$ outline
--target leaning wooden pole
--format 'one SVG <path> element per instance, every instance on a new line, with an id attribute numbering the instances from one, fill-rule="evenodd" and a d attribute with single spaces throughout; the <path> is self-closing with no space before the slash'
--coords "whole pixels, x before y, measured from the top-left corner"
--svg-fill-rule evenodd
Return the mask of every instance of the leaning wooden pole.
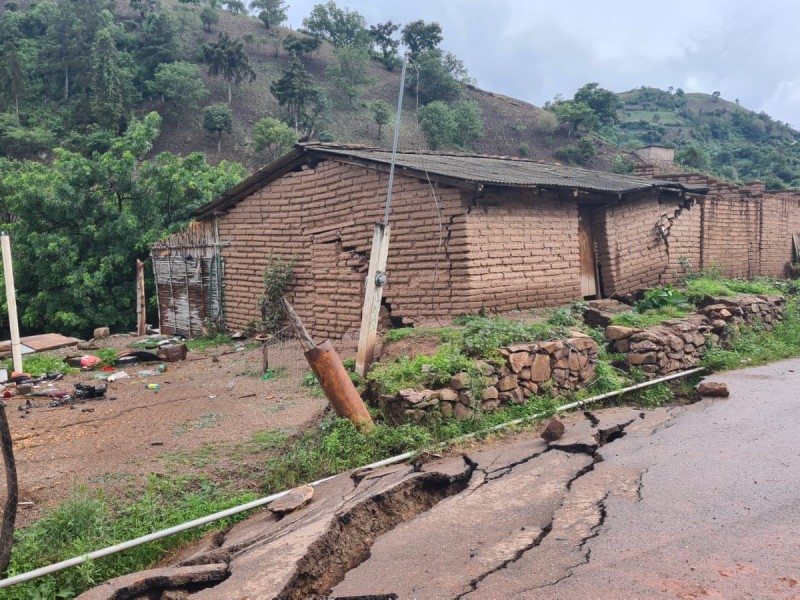
<path id="1" fill-rule="evenodd" d="M 0 527 L 0 575 L 6 577 L 12 551 L 18 500 L 18 483 L 14 456 L 12 439 L 4 404 L 0 401 L 0 449 L 2 453 L 5 471 L 7 496 L 2 516 L 2 523 Z"/>
<path id="2" fill-rule="evenodd" d="M 137 335 L 141 337 L 147 334 L 146 314 L 144 262 L 138 259 L 136 261 L 136 272 L 137 310 Z"/>
<path id="3" fill-rule="evenodd" d="M 342 363 L 330 340 L 326 340 L 319 345 L 315 343 L 291 305 L 286 299 L 282 297 L 281 304 L 295 333 L 304 349 L 306 358 L 334 410 L 338 416 L 349 419 L 361 432 L 365 433 L 375 427 L 371 416 Z"/>
<path id="4" fill-rule="evenodd" d="M 0 235 L 0 240 L 2 248 L 2 256 L 7 302 L 11 343 L 13 371 L 21 373 L 23 369 L 22 363 L 21 346 L 17 312 L 15 286 L 9 234 L 3 231 Z"/>

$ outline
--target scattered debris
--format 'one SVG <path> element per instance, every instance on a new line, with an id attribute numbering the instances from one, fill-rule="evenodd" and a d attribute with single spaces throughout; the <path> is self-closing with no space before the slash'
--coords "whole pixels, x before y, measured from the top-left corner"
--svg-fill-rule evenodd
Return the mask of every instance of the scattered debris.
<path id="1" fill-rule="evenodd" d="M 314 492 L 313 486 L 306 485 L 294 489 L 290 491 L 284 496 L 270 503 L 267 507 L 271 512 L 281 515 L 292 512 L 304 506 L 312 499 Z"/>
<path id="2" fill-rule="evenodd" d="M 75 397 L 81 399 L 101 398 L 105 396 L 107 390 L 106 386 L 87 385 L 79 383 L 74 385 L 75 389 Z"/>
<path id="3" fill-rule="evenodd" d="M 716 397 L 727 397 L 730 395 L 728 387 L 725 383 L 717 382 L 704 382 L 699 383 L 696 389 L 701 396 Z"/>
<path id="4" fill-rule="evenodd" d="M 160 390 L 160 385 L 157 383 L 148 383 L 150 384 L 146 384 L 146 389 L 156 391 Z"/>
<path id="5" fill-rule="evenodd" d="M 152 352 L 135 350 L 137 351 L 131 351 L 117 354 L 117 365 L 123 366 L 143 363 L 162 362 L 161 358 Z"/>
<path id="6" fill-rule="evenodd" d="M 565 429 L 564 424 L 557 418 L 552 418 L 548 422 L 540 436 L 543 439 L 548 442 L 552 442 L 558 440 L 563 436 Z"/>
<path id="7" fill-rule="evenodd" d="M 77 349 L 85 351 L 90 350 L 96 350 L 100 348 L 94 339 L 91 339 L 87 341 L 82 341 L 77 343 Z"/>
<path id="8" fill-rule="evenodd" d="M 157 353 L 164 361 L 171 362 L 176 362 L 186 360 L 187 348 L 186 344 L 175 344 L 171 343 L 159 347 Z"/>
<path id="9" fill-rule="evenodd" d="M 111 382 L 116 381 L 122 379 L 129 378 L 130 376 L 127 372 L 123 371 L 119 371 L 110 375 L 107 377 L 107 381 Z"/>

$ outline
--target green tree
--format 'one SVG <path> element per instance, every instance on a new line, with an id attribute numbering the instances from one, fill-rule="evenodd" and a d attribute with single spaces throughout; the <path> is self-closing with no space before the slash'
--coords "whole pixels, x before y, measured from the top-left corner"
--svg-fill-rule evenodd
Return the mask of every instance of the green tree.
<path id="1" fill-rule="evenodd" d="M 271 162 L 282 156 L 291 149 L 293 145 L 297 143 L 298 138 L 295 132 L 286 124 L 274 118 L 267 117 L 259 120 L 255 125 L 253 131 L 253 136 L 255 151 L 257 154 L 265 153 Z"/>
<path id="2" fill-rule="evenodd" d="M 570 131 L 576 131 L 581 128 L 589 130 L 596 128 L 600 122 L 597 115 L 590 106 L 583 102 L 567 101 L 562 101 L 554 103 L 548 107 L 555 115 L 558 120 L 559 124 L 570 124 Z"/>
<path id="3" fill-rule="evenodd" d="M 256 79 L 256 74 L 251 65 L 241 39 L 232 39 L 225 33 L 220 33 L 217 42 L 212 45 L 204 45 L 203 50 L 203 58 L 205 63 L 209 65 L 209 73 L 213 75 L 221 75 L 227 83 L 228 89 L 228 105 L 232 99 L 232 83 L 238 85 L 247 78 L 251 82 Z"/>
<path id="4" fill-rule="evenodd" d="M 242 15 L 247 13 L 247 8 L 244 2 L 240 0 L 228 0 L 224 2 L 225 10 L 234 14 L 238 15 Z"/>
<path id="5" fill-rule="evenodd" d="M 394 24 L 391 20 L 384 23 L 369 26 L 369 32 L 382 54 L 382 62 L 389 71 L 393 70 L 397 59 L 396 57 L 400 42 L 392 37 L 400 28 L 400 24 Z"/>
<path id="6" fill-rule="evenodd" d="M 181 27 L 173 13 L 169 10 L 157 13 L 151 13 L 145 21 L 139 39 L 139 48 L 135 51 L 136 61 L 142 70 L 141 77 L 145 80 L 152 79 L 156 69 L 160 64 L 175 62 L 181 59 L 183 55 L 183 45 L 181 41 Z"/>
<path id="7" fill-rule="evenodd" d="M 437 150 L 442 146 L 448 144 L 453 138 L 456 127 L 456 121 L 454 117 L 453 112 L 447 104 L 441 101 L 435 101 L 426 105 L 419 109 L 418 114 L 419 124 L 425 135 L 429 146 L 433 150 Z"/>
<path id="8" fill-rule="evenodd" d="M 583 165 L 596 156 L 596 145 L 594 140 L 588 136 L 584 136 L 578 141 L 577 146 L 580 161 Z"/>
<path id="9" fill-rule="evenodd" d="M 394 112 L 389 104 L 381 99 L 370 103 L 370 108 L 374 121 L 378 127 L 378 138 L 380 139 L 382 135 L 382 129 L 390 120 Z"/>
<path id="10" fill-rule="evenodd" d="M 221 152 L 221 141 L 223 133 L 231 134 L 233 130 L 233 113 L 227 105 L 223 104 L 217 104 L 206 107 L 203 111 L 203 128 L 211 135 L 217 134 L 217 153 Z"/>
<path id="11" fill-rule="evenodd" d="M 417 58 L 415 67 L 411 72 L 407 80 L 407 87 L 413 93 L 417 94 L 421 103 L 426 104 L 435 100 L 450 101 L 457 99 L 460 95 L 464 86 L 474 83 L 469 77 L 467 71 L 462 62 L 451 53 L 443 51 L 437 48 L 420 53 Z"/>
<path id="12" fill-rule="evenodd" d="M 356 11 L 352 11 L 346 8 L 340 8 L 331 0 L 325 4 L 319 4 L 314 6 L 309 16 L 303 19 L 303 26 L 310 34 L 323 38 L 336 47 L 354 46 L 367 47 L 370 42 L 370 36 L 366 26 L 366 19 Z"/>
<path id="13" fill-rule="evenodd" d="M 200 12 L 200 18 L 204 28 L 207 32 L 211 32 L 213 26 L 219 22 L 219 11 L 210 5 L 205 5 Z"/>
<path id="14" fill-rule="evenodd" d="M 157 11 L 160 7 L 160 0 L 129 0 L 129 4 L 132 9 L 139 12 L 141 21 L 144 21 L 149 14 Z"/>
<path id="15" fill-rule="evenodd" d="M 298 136 L 305 139 L 311 138 L 321 116 L 327 108 L 327 100 L 321 90 L 315 87 L 311 76 L 297 57 L 293 56 L 290 60 L 288 68 L 283 71 L 281 78 L 271 84 L 270 91 L 276 98 L 281 106 L 287 111 L 287 115 Z"/>
<path id="16" fill-rule="evenodd" d="M 708 153 L 700 147 L 693 145 L 689 145 L 677 152 L 675 157 L 676 161 L 689 167 L 701 170 L 708 170 L 710 162 L 710 157 Z"/>
<path id="17" fill-rule="evenodd" d="M 160 120 L 157 113 L 150 113 L 140 121 L 132 120 L 123 136 L 113 141 L 110 147 L 89 157 L 58 148 L 51 163 L 0 161 L 0 194 L 7 203 L 7 210 L 0 210 L 4 228 L 10 232 L 14 245 L 15 274 L 22 327 L 29 332 L 54 331 L 86 337 L 98 323 L 108 324 L 115 331 L 128 331 L 135 320 L 135 296 L 129 292 L 135 271 L 135 258 L 146 259 L 151 244 L 171 228 L 177 229 L 185 225 L 193 209 L 208 201 L 241 179 L 247 173 L 239 166 L 224 162 L 216 167 L 208 165 L 200 153 L 181 158 L 165 153 L 150 161 L 143 160 L 158 136 Z"/>
<path id="18" fill-rule="evenodd" d="M 328 75 L 339 91 L 346 96 L 352 106 L 363 87 L 372 81 L 368 75 L 369 53 L 365 48 L 348 46 L 333 50 L 338 63 L 329 66 Z"/>
<path id="19" fill-rule="evenodd" d="M 455 122 L 455 126 L 450 142 L 464 149 L 470 149 L 473 143 L 483 135 L 483 118 L 481 109 L 477 104 L 471 101 L 462 99 L 455 103 L 452 108 L 453 117 Z"/>
<path id="20" fill-rule="evenodd" d="M 19 105 L 21 96 L 24 92 L 25 79 L 23 70 L 22 61 L 16 42 L 13 38 L 9 38 L 4 43 L 2 49 L 2 63 L 0 63 L 0 88 L 3 100 L 13 103 L 17 124 L 19 126 L 20 112 Z"/>
<path id="21" fill-rule="evenodd" d="M 427 51 L 435 49 L 440 44 L 443 39 L 441 26 L 437 22 L 426 23 L 421 20 L 417 20 L 408 24 L 402 29 L 401 34 L 402 41 L 406 46 L 414 59 L 421 53 Z"/>
<path id="22" fill-rule="evenodd" d="M 183 108 L 196 109 L 199 101 L 208 96 L 209 93 L 200 75 L 199 68 L 191 63 L 181 61 L 172 63 L 159 65 L 155 72 L 154 79 L 148 86 L 151 92 L 161 97 L 161 101 L 168 104 L 176 112 Z"/>
<path id="23" fill-rule="evenodd" d="M 320 48 L 322 42 L 321 38 L 313 36 L 298 36 L 294 34 L 289 34 L 284 38 L 283 45 L 284 49 L 291 55 L 301 58 L 306 54 L 310 54 L 316 51 Z"/>
<path id="24" fill-rule="evenodd" d="M 617 106 L 620 101 L 618 96 L 614 93 L 610 91 L 599 87 L 599 83 L 588 83 L 580 88 L 575 94 L 573 99 L 575 103 L 582 103 L 588 105 L 597 116 L 597 120 L 600 125 L 608 125 L 617 123 L 620 120 L 617 112 Z"/>
<path id="25" fill-rule="evenodd" d="M 714 91 L 712 94 L 712 101 L 716 103 L 717 102 L 718 102 L 721 95 L 722 94 L 718 91 Z"/>
<path id="26" fill-rule="evenodd" d="M 258 10 L 258 17 L 264 24 L 266 29 L 270 30 L 274 27 L 281 25 L 287 18 L 287 13 L 288 7 L 284 0 L 254 0 L 250 5 L 251 10 Z"/>
<path id="27" fill-rule="evenodd" d="M 103 29 L 98 34 L 92 49 L 92 99 L 91 103 L 94 120 L 103 127 L 112 130 L 117 129 L 125 112 L 122 75 L 118 62 L 118 55 L 116 47 L 110 33 L 107 29 Z"/>

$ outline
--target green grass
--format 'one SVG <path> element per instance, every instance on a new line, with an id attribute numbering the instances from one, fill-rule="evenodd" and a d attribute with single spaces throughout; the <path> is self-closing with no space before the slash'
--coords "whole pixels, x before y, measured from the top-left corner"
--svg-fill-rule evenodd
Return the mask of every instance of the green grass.
<path id="1" fill-rule="evenodd" d="M 185 434 L 198 429 L 205 429 L 214 427 L 219 424 L 223 417 L 220 413 L 205 413 L 200 415 L 199 419 L 186 421 L 178 425 L 173 428 L 173 434 L 177 436 Z"/>
<path id="2" fill-rule="evenodd" d="M 683 318 L 693 311 L 693 307 L 689 308 L 683 308 L 672 306 L 668 306 L 660 309 L 651 309 L 640 312 L 633 311 L 616 314 L 611 319 L 611 323 L 615 325 L 640 329 L 644 329 L 658 325 L 667 320 Z"/>
<path id="3" fill-rule="evenodd" d="M 205 350 L 223 345 L 231 344 L 235 341 L 228 336 L 223 334 L 218 334 L 212 337 L 204 337 L 186 341 L 187 348 L 190 350 L 200 351 Z"/>
<path id="4" fill-rule="evenodd" d="M 452 375 L 459 372 L 471 370 L 474 365 L 474 360 L 463 354 L 458 347 L 453 344 L 444 344 L 433 356 L 419 355 L 413 357 L 401 356 L 394 361 L 376 364 L 368 374 L 367 379 L 375 385 L 379 394 L 395 394 L 404 388 L 414 388 L 418 389 L 434 386 L 442 386 L 448 383 Z"/>
<path id="5" fill-rule="evenodd" d="M 767 278 L 757 278 L 753 280 L 733 279 L 727 279 L 719 277 L 718 273 L 712 272 L 698 277 L 692 277 L 687 280 L 685 286 L 687 296 L 694 301 L 698 301 L 710 296 L 719 296 L 728 297 L 740 294 L 749 294 L 778 295 L 792 290 L 787 282 L 779 281 Z"/>
<path id="6" fill-rule="evenodd" d="M 37 376 L 43 373 L 51 374 L 54 373 L 73 373 L 78 372 L 78 369 L 69 366 L 59 357 L 50 356 L 39 354 L 32 354 L 23 357 L 22 361 L 23 365 L 23 372 Z M 8 371 L 9 375 L 13 370 L 13 361 L 9 358 L 1 363 Z"/>
<path id="7" fill-rule="evenodd" d="M 160 477 L 153 475 L 144 490 L 137 490 L 126 500 L 117 500 L 82 489 L 76 491 L 72 498 L 27 527 L 16 532 L 9 576 L 73 557 L 228 508 L 255 498 L 254 493 L 231 491 L 197 477 Z M 244 517 L 229 518 L 212 526 L 195 529 L 151 543 L 50 576 L 4 590 L 2 597 L 9 600 L 43 598 L 70 598 L 107 579 L 146 568 L 162 557 L 166 551 L 198 538 L 210 528 L 223 528 Z"/>

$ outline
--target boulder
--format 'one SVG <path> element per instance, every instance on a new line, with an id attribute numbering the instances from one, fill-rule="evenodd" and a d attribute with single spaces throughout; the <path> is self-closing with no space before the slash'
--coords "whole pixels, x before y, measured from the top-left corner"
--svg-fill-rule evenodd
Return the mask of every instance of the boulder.
<path id="1" fill-rule="evenodd" d="M 613 325 L 606 327 L 604 335 L 606 339 L 613 341 L 624 339 L 626 339 L 639 330 L 632 328 Z"/>
<path id="2" fill-rule="evenodd" d="M 541 438 L 548 442 L 555 442 L 563 436 L 565 429 L 564 424 L 557 418 L 552 418 L 547 423 L 544 429 L 540 435 Z"/>
<path id="3" fill-rule="evenodd" d="M 729 397 L 729 390 L 726 384 L 719 382 L 704 381 L 697 385 L 697 391 L 701 396 L 720 397 Z"/>

